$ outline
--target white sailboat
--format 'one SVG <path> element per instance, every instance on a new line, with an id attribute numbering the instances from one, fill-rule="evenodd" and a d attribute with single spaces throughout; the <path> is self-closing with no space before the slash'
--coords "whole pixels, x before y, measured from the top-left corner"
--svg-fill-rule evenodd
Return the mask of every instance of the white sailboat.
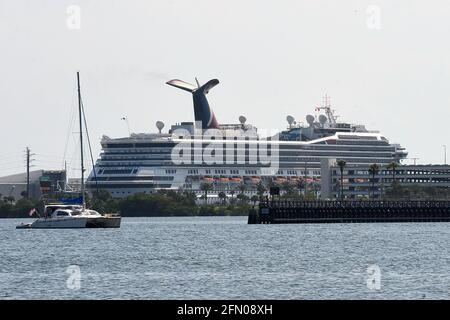
<path id="1" fill-rule="evenodd" d="M 83 115 L 81 98 L 80 81 L 79 72 L 77 72 L 78 98 L 80 134 L 81 158 L 81 193 L 82 205 L 53 204 L 49 204 L 45 206 L 43 217 L 40 217 L 32 223 L 26 224 L 22 223 L 15 228 L 20 229 L 41 229 L 64 228 L 119 228 L 121 223 L 121 216 L 116 214 L 101 214 L 94 210 L 88 209 L 86 208 L 85 197 L 85 187 L 84 174 L 85 170 L 84 166 L 83 139 Z"/>

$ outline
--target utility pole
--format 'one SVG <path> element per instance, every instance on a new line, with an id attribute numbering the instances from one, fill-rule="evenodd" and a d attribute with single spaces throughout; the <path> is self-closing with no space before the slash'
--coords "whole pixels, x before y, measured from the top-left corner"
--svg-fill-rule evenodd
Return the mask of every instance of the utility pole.
<path id="1" fill-rule="evenodd" d="M 27 178 L 26 197 L 28 200 L 30 197 L 30 172 L 31 162 L 35 159 L 31 159 L 31 156 L 35 154 L 31 154 L 31 151 L 29 147 L 26 147 L 26 166 Z"/>
<path id="2" fill-rule="evenodd" d="M 444 153 L 444 165 L 447 165 L 447 145 L 443 145 Z"/>
<path id="3" fill-rule="evenodd" d="M 307 172 L 307 168 L 308 164 L 307 160 L 305 160 L 304 165 L 304 195 L 306 199 L 307 191 L 308 191 L 307 188 L 307 176 L 308 176 Z"/>

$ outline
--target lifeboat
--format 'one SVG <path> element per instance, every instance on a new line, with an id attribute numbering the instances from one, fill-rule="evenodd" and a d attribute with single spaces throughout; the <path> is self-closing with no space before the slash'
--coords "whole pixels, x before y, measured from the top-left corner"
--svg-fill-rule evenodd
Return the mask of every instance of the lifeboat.
<path id="1" fill-rule="evenodd" d="M 214 179 L 211 177 L 203 177 L 202 180 L 203 182 L 207 182 L 210 183 L 214 182 Z"/>
<path id="2" fill-rule="evenodd" d="M 252 176 L 250 180 L 254 183 L 259 183 L 261 180 L 261 178 L 256 176 Z"/>

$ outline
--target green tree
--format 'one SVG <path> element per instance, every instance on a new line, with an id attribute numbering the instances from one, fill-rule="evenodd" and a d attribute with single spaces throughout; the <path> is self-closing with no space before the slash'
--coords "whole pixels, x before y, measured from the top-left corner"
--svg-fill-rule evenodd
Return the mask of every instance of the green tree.
<path id="1" fill-rule="evenodd" d="M 256 202 L 257 202 L 263 197 L 261 197 L 258 195 L 254 195 L 249 199 L 253 202 L 253 206 L 257 205 L 256 204 Z"/>
<path id="2" fill-rule="evenodd" d="M 344 188 L 343 181 L 344 173 L 344 169 L 346 166 L 346 161 L 344 160 L 339 160 L 338 159 L 337 164 L 340 170 L 340 197 L 342 201 L 344 198 Z"/>
<path id="3" fill-rule="evenodd" d="M 378 173 L 380 168 L 376 163 L 372 164 L 371 164 L 368 171 L 372 176 L 372 198 L 375 198 L 375 177 Z"/>
<path id="4" fill-rule="evenodd" d="M 247 189 L 247 185 L 246 187 L 245 183 L 240 183 L 242 184 L 238 185 L 238 187 L 237 187 L 240 192 L 240 194 L 244 194 Z"/>
<path id="5" fill-rule="evenodd" d="M 263 198 L 265 193 L 267 189 L 263 182 L 261 181 L 259 181 L 256 186 L 257 192 L 257 194 L 261 200 Z"/>
<path id="6" fill-rule="evenodd" d="M 207 205 L 207 200 L 208 192 L 213 190 L 213 185 L 210 183 L 202 183 L 200 186 L 200 190 L 204 192 L 205 205 L 206 203 Z"/>
<path id="7" fill-rule="evenodd" d="M 395 177 L 396 175 L 396 171 L 399 166 L 400 166 L 399 163 L 395 162 L 392 162 L 388 164 L 387 167 L 389 170 L 392 170 L 392 184 L 391 186 L 393 189 L 396 183 Z"/>
<path id="8" fill-rule="evenodd" d="M 287 181 L 284 182 L 283 181 L 280 187 L 280 189 L 285 193 L 283 194 L 287 197 L 292 197 L 294 193 L 294 186 L 291 182 Z"/>
<path id="9" fill-rule="evenodd" d="M 15 201 L 15 197 L 13 196 L 4 196 L 3 199 L 5 203 L 8 203 L 13 204 Z"/>
<path id="10" fill-rule="evenodd" d="M 221 191 L 218 195 L 219 199 L 221 199 L 222 204 L 225 205 L 226 203 L 227 196 L 225 192 Z"/>
<path id="11" fill-rule="evenodd" d="M 304 195 L 306 195 L 306 190 L 305 185 L 306 187 L 306 181 L 302 180 L 304 179 L 299 179 L 301 180 L 298 180 L 297 184 L 297 188 L 299 192 L 300 196 L 303 192 Z"/>
<path id="12" fill-rule="evenodd" d="M 242 204 L 246 204 L 248 202 L 249 198 L 248 196 L 242 193 L 241 193 L 237 195 L 237 199 L 239 199 L 241 203 Z"/>

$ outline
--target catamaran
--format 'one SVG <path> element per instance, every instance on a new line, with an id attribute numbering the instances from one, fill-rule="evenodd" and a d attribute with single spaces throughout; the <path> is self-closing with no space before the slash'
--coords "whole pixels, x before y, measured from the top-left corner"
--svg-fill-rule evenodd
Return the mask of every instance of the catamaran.
<path id="1" fill-rule="evenodd" d="M 119 228 L 121 223 L 121 216 L 117 214 L 102 214 L 86 207 L 85 196 L 84 168 L 83 137 L 83 126 L 84 112 L 81 98 L 80 79 L 79 72 L 77 72 L 78 98 L 79 119 L 80 133 L 81 165 L 81 195 L 80 200 L 81 204 L 49 204 L 44 206 L 44 214 L 32 223 L 21 224 L 16 227 L 18 229 L 41 229 L 64 228 Z"/>

